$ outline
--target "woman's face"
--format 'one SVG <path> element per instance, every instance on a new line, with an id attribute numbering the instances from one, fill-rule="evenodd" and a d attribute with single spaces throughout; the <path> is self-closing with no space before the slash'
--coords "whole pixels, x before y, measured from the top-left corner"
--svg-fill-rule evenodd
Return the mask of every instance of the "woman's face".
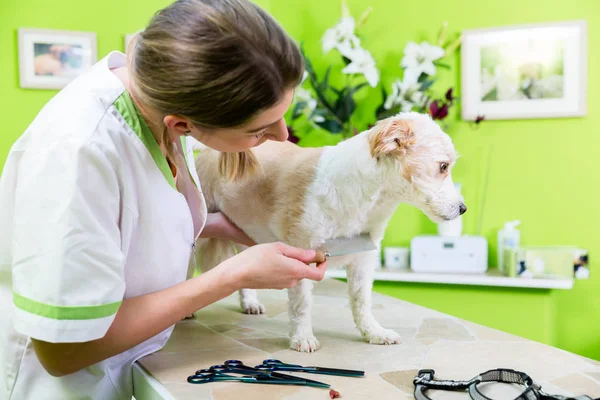
<path id="1" fill-rule="evenodd" d="M 290 106 L 294 93 L 294 89 L 290 89 L 285 92 L 283 99 L 277 104 L 261 113 L 244 125 L 234 128 L 226 128 L 207 131 L 206 129 L 191 127 L 189 135 L 209 147 L 222 152 L 241 152 L 261 144 L 268 140 L 273 140 L 282 142 L 288 139 L 287 125 L 284 119 L 284 115 Z"/>

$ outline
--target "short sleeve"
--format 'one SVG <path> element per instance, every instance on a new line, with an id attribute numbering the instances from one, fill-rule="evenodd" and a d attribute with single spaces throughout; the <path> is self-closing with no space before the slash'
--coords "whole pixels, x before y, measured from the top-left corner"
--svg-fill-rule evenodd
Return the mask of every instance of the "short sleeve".
<path id="1" fill-rule="evenodd" d="M 23 154 L 18 174 L 14 202 L 12 262 L 13 296 L 15 308 L 14 328 L 24 335 L 50 342 L 82 342 L 98 339 L 104 336 L 111 325 L 125 293 L 124 257 L 121 247 L 120 222 L 127 210 L 121 206 L 121 181 L 118 174 L 119 162 L 116 151 L 107 149 L 102 145 L 90 140 L 83 144 L 62 143 Z"/>

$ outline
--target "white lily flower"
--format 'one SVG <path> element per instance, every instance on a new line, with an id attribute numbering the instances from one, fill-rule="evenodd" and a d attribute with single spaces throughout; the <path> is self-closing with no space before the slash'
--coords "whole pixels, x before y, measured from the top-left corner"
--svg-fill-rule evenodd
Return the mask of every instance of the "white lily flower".
<path id="1" fill-rule="evenodd" d="M 355 20 L 350 16 L 343 16 L 336 26 L 327 30 L 322 37 L 322 47 L 325 54 L 335 48 L 343 55 L 347 57 L 347 55 L 352 49 L 360 46 L 360 41 L 354 32 L 355 30 Z"/>
<path id="2" fill-rule="evenodd" d="M 387 110 L 391 109 L 394 105 L 398 104 L 398 103 L 400 99 L 400 87 L 402 83 L 402 82 L 398 80 L 392 83 L 392 91 L 387 97 L 384 104 L 384 108 Z"/>
<path id="3" fill-rule="evenodd" d="M 379 73 L 374 59 L 368 50 L 359 47 L 352 50 L 347 56 L 351 61 L 342 71 L 342 73 L 349 74 L 363 74 L 370 86 L 375 87 L 379 81 Z"/>
<path id="4" fill-rule="evenodd" d="M 431 76 L 434 76 L 436 72 L 436 67 L 432 62 L 444 56 L 444 50 L 440 47 L 432 45 L 424 41 L 419 45 L 413 42 L 409 42 L 406 46 L 404 52 L 404 56 L 401 62 L 401 67 L 412 70 L 419 75 L 423 72 Z"/>
<path id="5" fill-rule="evenodd" d="M 392 93 L 385 99 L 384 108 L 388 110 L 397 105 L 401 105 L 402 111 L 405 112 L 410 112 L 414 106 L 423 102 L 423 93 L 419 90 L 420 86 L 414 73 L 407 74 L 408 70 L 407 70 L 402 81 L 400 80 L 395 81 L 392 85 Z"/>

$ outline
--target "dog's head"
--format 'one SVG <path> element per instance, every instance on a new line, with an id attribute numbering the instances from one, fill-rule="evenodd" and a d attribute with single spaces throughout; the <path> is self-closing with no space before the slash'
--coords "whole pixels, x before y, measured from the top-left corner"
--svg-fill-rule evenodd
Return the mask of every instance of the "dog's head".
<path id="1" fill-rule="evenodd" d="M 432 221 L 437 222 L 452 220 L 467 211 L 463 199 L 453 182 L 451 172 L 457 157 L 453 144 L 450 138 L 429 115 L 411 112 L 404 113 L 379 121 L 369 132 L 369 140 L 371 155 L 379 163 L 384 163 L 389 166 L 391 174 L 390 185 L 398 185 L 405 196 L 405 201 L 421 209 Z"/>

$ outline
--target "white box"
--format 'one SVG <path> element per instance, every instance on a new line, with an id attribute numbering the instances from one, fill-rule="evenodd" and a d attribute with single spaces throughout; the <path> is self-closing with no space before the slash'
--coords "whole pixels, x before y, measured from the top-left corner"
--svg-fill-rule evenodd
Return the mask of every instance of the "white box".
<path id="1" fill-rule="evenodd" d="M 407 269 L 409 266 L 409 249 L 405 247 L 385 247 L 384 250 L 384 267 L 388 269 Z"/>
<path id="2" fill-rule="evenodd" d="M 455 273 L 485 273 L 488 268 L 488 244 L 486 239 L 480 236 L 445 237 L 430 235 L 432 236 L 420 236 L 414 237 L 411 241 L 410 253 L 411 255 L 411 269 L 416 272 Z"/>

